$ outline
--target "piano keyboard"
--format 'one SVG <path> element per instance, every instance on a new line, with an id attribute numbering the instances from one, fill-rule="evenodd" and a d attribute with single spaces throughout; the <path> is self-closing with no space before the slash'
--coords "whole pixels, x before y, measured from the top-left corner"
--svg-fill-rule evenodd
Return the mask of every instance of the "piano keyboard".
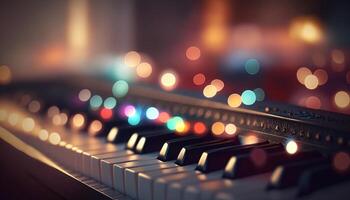
<path id="1" fill-rule="evenodd" d="M 258 106 L 252 110 L 243 108 L 236 109 L 228 108 L 221 103 L 201 100 L 174 94 L 158 93 L 154 90 L 135 87 L 131 89 L 127 97 L 118 100 L 118 105 L 133 105 L 144 108 L 153 106 L 174 116 L 182 116 L 190 121 L 202 121 L 207 127 L 204 133 L 197 134 L 190 130 L 185 134 L 170 129 L 165 124 L 150 120 L 144 120 L 135 126 L 119 115 L 114 115 L 109 121 L 85 104 L 78 106 L 69 102 L 69 98 L 77 94 L 82 87 L 59 87 L 54 84 L 45 84 L 45 93 L 34 84 L 25 85 L 25 92 L 18 86 L 11 88 L 12 93 L 3 93 L 1 100 L 1 113 L 8 118 L 1 117 L 1 126 L 13 133 L 18 138 L 42 153 L 72 176 L 110 199 L 171 200 L 213 199 L 217 200 L 236 199 L 248 200 L 257 199 L 348 199 L 350 183 L 349 174 L 350 167 L 349 148 L 350 143 L 349 128 L 343 124 L 350 121 L 348 116 L 310 110 L 289 106 Z M 210 130 L 209 125 L 218 120 L 237 125 L 237 132 L 232 136 L 218 136 Z M 66 114 L 68 120 L 63 124 L 54 126 L 48 114 L 57 107 L 61 112 Z M 23 122 L 16 121 L 14 115 L 18 115 L 25 119 L 34 119 L 36 128 L 27 130 Z M 33 102 L 38 102 L 40 108 L 35 111 L 29 105 Z M 93 91 L 108 95 L 99 85 Z M 94 122 L 97 127 L 93 128 Z"/>

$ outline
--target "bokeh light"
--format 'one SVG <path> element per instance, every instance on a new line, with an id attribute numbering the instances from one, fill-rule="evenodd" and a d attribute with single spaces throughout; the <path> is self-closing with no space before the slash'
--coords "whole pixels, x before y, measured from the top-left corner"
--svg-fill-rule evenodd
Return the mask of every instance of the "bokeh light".
<path id="1" fill-rule="evenodd" d="M 162 123 L 166 123 L 170 118 L 170 115 L 166 112 L 160 112 L 158 119 L 158 121 Z"/>
<path id="2" fill-rule="evenodd" d="M 49 136 L 49 137 L 48 139 L 51 144 L 55 145 L 60 144 L 58 143 L 62 140 L 61 139 L 60 135 L 56 132 L 52 132 Z"/>
<path id="3" fill-rule="evenodd" d="M 196 74 L 193 78 L 193 81 L 194 85 L 198 85 L 196 86 L 203 85 L 205 82 L 206 78 L 204 74 L 200 73 Z"/>
<path id="4" fill-rule="evenodd" d="M 34 100 L 30 102 L 28 106 L 29 111 L 33 113 L 36 113 L 40 110 L 41 106 L 40 102 L 35 100 Z"/>
<path id="5" fill-rule="evenodd" d="M 331 55 L 332 61 L 337 64 L 343 64 L 345 61 L 345 57 L 344 53 L 340 50 L 338 49 L 334 49 L 333 51 L 332 49 Z"/>
<path id="6" fill-rule="evenodd" d="M 11 113 L 10 115 L 9 113 L 8 120 L 9 124 L 13 126 L 17 125 L 18 122 L 20 117 L 17 113 Z"/>
<path id="7" fill-rule="evenodd" d="M 316 96 L 309 96 L 311 97 L 307 97 L 305 101 L 305 106 L 309 108 L 318 109 L 320 109 L 322 104 L 320 99 Z"/>
<path id="8" fill-rule="evenodd" d="M 30 118 L 31 117 L 27 117 L 23 119 L 22 123 L 22 127 L 23 131 L 28 132 L 33 131 L 35 127 L 35 123 L 34 119 Z"/>
<path id="9" fill-rule="evenodd" d="M 241 97 L 242 101 L 243 104 L 248 105 L 253 105 L 256 101 L 256 96 L 254 92 L 250 90 L 246 90 L 242 93 Z"/>
<path id="10" fill-rule="evenodd" d="M 78 96 L 80 101 L 85 102 L 89 100 L 91 96 L 91 91 L 88 89 L 83 89 L 79 92 Z"/>
<path id="11" fill-rule="evenodd" d="M 88 131 L 89 135 L 95 136 L 95 135 L 101 131 L 103 126 L 101 122 L 99 120 L 95 120 L 93 121 L 92 121 L 89 127 Z"/>
<path id="12" fill-rule="evenodd" d="M 225 128 L 225 132 L 229 135 L 233 135 L 237 132 L 237 128 L 236 125 L 235 125 L 231 123 L 230 123 L 226 125 Z"/>
<path id="13" fill-rule="evenodd" d="M 5 121 L 7 119 L 8 111 L 3 109 L 0 109 L 0 121 Z"/>
<path id="14" fill-rule="evenodd" d="M 199 48 L 194 46 L 190 46 L 192 47 L 187 48 L 186 52 L 186 56 L 189 60 L 194 61 L 199 59 L 201 55 L 201 52 Z"/>
<path id="15" fill-rule="evenodd" d="M 127 105 L 126 107 L 125 105 L 124 111 L 124 115 L 128 117 L 130 117 L 136 114 L 136 108 L 135 107 L 131 105 Z"/>
<path id="16" fill-rule="evenodd" d="M 225 125 L 221 122 L 216 122 L 212 124 L 211 129 L 212 133 L 217 136 L 222 135 L 224 133 L 225 129 Z"/>
<path id="17" fill-rule="evenodd" d="M 254 92 L 256 96 L 256 100 L 259 101 L 263 101 L 265 98 L 265 94 L 264 90 L 260 88 L 256 88 L 255 90 L 254 88 Z"/>
<path id="18" fill-rule="evenodd" d="M 128 93 L 129 87 L 129 86 L 127 82 L 123 80 L 120 80 L 115 82 L 112 88 L 112 92 L 115 97 L 119 98 L 123 97 Z"/>
<path id="19" fill-rule="evenodd" d="M 210 98 L 214 97 L 217 93 L 217 88 L 213 85 L 207 85 L 203 90 L 203 94 L 206 98 Z"/>
<path id="20" fill-rule="evenodd" d="M 98 95 L 95 95 L 91 97 L 90 101 L 90 105 L 91 109 L 95 109 L 94 110 L 99 108 L 102 104 L 103 102 L 102 97 Z"/>
<path id="21" fill-rule="evenodd" d="M 139 77 L 144 78 L 149 78 L 152 73 L 152 67 L 149 63 L 145 62 L 143 62 L 138 65 L 137 65 L 136 69 L 136 73 Z"/>
<path id="22" fill-rule="evenodd" d="M 315 75 L 311 74 L 309 76 L 308 74 L 305 78 L 304 83 L 306 88 L 312 90 L 316 89 L 317 88 L 319 83 L 318 79 Z"/>
<path id="23" fill-rule="evenodd" d="M 140 54 L 135 51 L 131 51 L 127 53 L 124 57 L 124 62 L 126 66 L 131 67 L 135 67 L 140 63 L 141 59 L 141 58 Z"/>
<path id="24" fill-rule="evenodd" d="M 312 18 L 305 18 L 301 17 L 294 20 L 293 20 L 291 24 L 289 34 L 290 32 L 291 37 L 302 40 L 303 41 L 309 43 L 316 43 L 321 41 L 323 36 L 321 28 L 316 20 Z"/>
<path id="25" fill-rule="evenodd" d="M 204 134 L 206 131 L 207 130 L 206 125 L 202 122 L 195 122 L 193 126 L 193 130 L 195 134 L 200 135 Z"/>
<path id="26" fill-rule="evenodd" d="M 71 122 L 72 127 L 75 129 L 80 129 L 84 126 L 85 122 L 85 118 L 84 115 L 83 115 L 79 113 L 77 114 L 76 114 L 72 117 Z"/>
<path id="27" fill-rule="evenodd" d="M 104 108 L 100 110 L 100 115 L 102 119 L 107 120 L 111 119 L 113 115 L 113 111 L 112 110 L 107 108 Z"/>
<path id="28" fill-rule="evenodd" d="M 4 65 L 3 65 L 1 66 L 0 67 L 0 84 L 2 85 L 10 83 L 12 77 L 10 68 L 8 66 Z"/>
<path id="29" fill-rule="evenodd" d="M 219 79 L 215 79 L 211 81 L 211 85 L 215 86 L 218 93 L 220 91 L 224 88 L 224 82 L 221 80 Z"/>
<path id="30" fill-rule="evenodd" d="M 312 73 L 309 69 L 305 67 L 302 67 L 298 69 L 297 72 L 297 79 L 300 83 L 304 85 L 305 79 L 308 75 L 312 74 Z"/>
<path id="31" fill-rule="evenodd" d="M 341 173 L 346 172 L 348 172 L 350 168 L 350 157 L 349 153 L 345 152 L 338 152 L 334 155 L 333 160 L 333 166 L 336 171 Z"/>
<path id="32" fill-rule="evenodd" d="M 318 83 L 319 85 L 323 85 L 327 83 L 328 79 L 328 75 L 326 71 L 322 69 L 317 69 L 314 73 L 314 74 L 317 78 L 318 79 Z"/>
<path id="33" fill-rule="evenodd" d="M 260 65 L 258 61 L 259 60 L 253 59 L 248 59 L 245 64 L 245 69 L 248 74 L 253 75 L 254 75 L 258 73 L 260 69 Z"/>
<path id="34" fill-rule="evenodd" d="M 345 108 L 349 106 L 350 102 L 350 98 L 348 93 L 344 91 L 339 91 L 335 94 L 334 99 L 334 101 L 337 107 L 341 108 Z"/>
<path id="35" fill-rule="evenodd" d="M 50 119 L 51 118 L 60 113 L 60 109 L 56 106 L 52 106 L 48 109 L 47 114 L 47 115 Z"/>
<path id="36" fill-rule="evenodd" d="M 146 117 L 151 120 L 154 120 L 158 118 L 159 114 L 159 112 L 157 108 L 153 107 L 149 107 L 146 111 Z"/>
<path id="37" fill-rule="evenodd" d="M 171 118 L 167 121 L 166 125 L 169 130 L 176 130 L 177 126 L 181 126 L 180 127 L 181 128 L 183 127 L 181 127 L 183 124 L 184 126 L 184 121 L 181 117 L 177 116 L 175 116 Z"/>
<path id="38" fill-rule="evenodd" d="M 241 97 L 239 94 L 233 93 L 235 94 L 231 94 L 228 98 L 227 102 L 230 107 L 232 107 L 236 108 L 240 106 L 242 102 Z"/>
<path id="39" fill-rule="evenodd" d="M 175 73 L 173 72 L 164 72 L 160 77 L 160 83 L 162 88 L 166 90 L 171 90 L 175 88 L 177 83 L 177 77 Z"/>
<path id="40" fill-rule="evenodd" d="M 128 122 L 129 124 L 134 126 L 140 123 L 141 119 L 140 115 L 136 113 L 137 114 L 131 115 L 133 116 L 128 117 Z"/>
<path id="41" fill-rule="evenodd" d="M 38 134 L 39 139 L 43 141 L 46 141 L 48 139 L 49 135 L 48 131 L 45 129 L 41 129 Z"/>
<path id="42" fill-rule="evenodd" d="M 109 97 L 105 99 L 104 102 L 104 107 L 108 109 L 113 109 L 117 104 L 117 102 L 115 98 L 113 97 Z"/>
<path id="43" fill-rule="evenodd" d="M 298 146 L 296 142 L 292 140 L 288 141 L 285 148 L 287 153 L 290 154 L 295 154 L 298 150 Z"/>

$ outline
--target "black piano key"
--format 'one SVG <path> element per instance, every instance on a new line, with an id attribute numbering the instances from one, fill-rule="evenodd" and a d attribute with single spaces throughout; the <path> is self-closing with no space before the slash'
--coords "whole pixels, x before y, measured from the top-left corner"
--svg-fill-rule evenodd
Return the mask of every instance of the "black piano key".
<path id="1" fill-rule="evenodd" d="M 109 132 L 107 136 L 107 141 L 115 143 L 122 143 L 127 142 L 127 141 L 131 136 L 133 133 L 143 131 L 155 131 L 164 129 L 164 126 L 160 125 L 152 124 L 147 124 L 149 123 L 145 124 L 142 124 L 134 126 L 130 125 L 123 126 L 119 127 L 113 127 Z"/>
<path id="2" fill-rule="evenodd" d="M 211 137 L 199 137 L 194 135 L 190 135 L 188 136 L 182 137 L 171 140 L 168 141 L 164 143 L 161 149 L 159 154 L 158 159 L 162 161 L 166 161 L 175 160 L 177 157 L 182 147 L 189 145 L 196 144 L 207 141 L 211 141 L 214 139 Z"/>
<path id="3" fill-rule="evenodd" d="M 271 171 L 278 165 L 299 161 L 311 159 L 320 156 L 320 153 L 315 151 L 299 152 L 295 154 L 291 155 L 284 151 L 278 152 L 274 149 L 263 149 L 263 153 L 265 156 L 260 155 L 260 159 L 255 158 L 250 154 L 243 155 L 237 156 L 232 157 L 227 164 L 224 171 L 224 177 L 235 179 L 263 173 Z M 262 156 L 265 157 L 264 160 L 260 160 Z"/>
<path id="4" fill-rule="evenodd" d="M 197 163 L 202 153 L 205 151 L 222 147 L 228 146 L 239 145 L 239 139 L 235 138 L 233 139 L 218 140 L 217 142 L 206 142 L 198 144 L 186 146 L 182 148 L 179 154 L 175 163 L 179 165 L 187 165 Z"/>
<path id="5" fill-rule="evenodd" d="M 135 151 L 135 152 L 140 154 L 153 152 L 158 151 L 159 151 L 164 143 L 168 140 L 174 139 L 174 138 L 178 137 L 173 131 L 167 130 L 160 130 L 162 131 L 157 131 L 157 133 L 142 136 L 139 140 L 136 146 Z"/>
<path id="6" fill-rule="evenodd" d="M 137 144 L 141 137 L 142 138 L 144 136 L 150 135 L 159 134 L 159 130 L 153 131 L 154 130 L 150 131 L 141 131 L 133 133 L 129 139 L 126 144 L 126 149 L 131 150 L 135 150 Z M 169 130 L 164 127 L 164 128 L 163 132 L 167 132 Z"/>
<path id="7" fill-rule="evenodd" d="M 298 196 L 303 196 L 311 193 L 319 189 L 339 183 L 348 180 L 350 180 L 350 171 L 348 170 L 344 172 L 338 172 L 334 170 L 333 166 L 329 163 L 328 164 L 324 164 L 319 166 L 316 166 L 307 170 L 303 173 L 302 174 L 298 182 Z"/>
<path id="8" fill-rule="evenodd" d="M 299 179 L 302 173 L 314 166 L 321 165 L 326 163 L 330 161 L 323 157 L 321 157 L 313 159 L 305 160 L 299 162 L 284 164 L 286 165 L 277 166 L 271 176 L 271 178 L 268 184 L 267 189 L 283 189 L 297 185 Z"/>
<path id="9" fill-rule="evenodd" d="M 196 170 L 198 170 L 204 173 L 207 173 L 221 169 L 223 169 L 228 160 L 233 156 L 244 154 L 245 154 L 251 151 L 252 149 L 257 148 L 262 148 L 260 149 L 276 147 L 277 148 L 283 149 L 283 145 L 279 144 L 270 144 L 269 145 L 267 141 L 261 143 L 246 145 L 232 146 L 228 147 L 224 147 L 204 152 L 203 153 L 200 159 L 196 168 Z"/>

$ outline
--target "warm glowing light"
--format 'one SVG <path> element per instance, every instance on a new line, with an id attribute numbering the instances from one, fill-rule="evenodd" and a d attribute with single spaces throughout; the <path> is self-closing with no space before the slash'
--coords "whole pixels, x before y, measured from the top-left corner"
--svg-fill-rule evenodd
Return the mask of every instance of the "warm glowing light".
<path id="1" fill-rule="evenodd" d="M 141 58 L 140 54 L 135 51 L 131 51 L 127 53 L 124 57 L 124 61 L 125 65 L 131 67 L 136 67 L 139 63 L 140 65 Z"/>
<path id="2" fill-rule="evenodd" d="M 89 131 L 88 129 L 89 135 L 95 136 L 100 131 L 101 131 L 103 126 L 101 122 L 99 120 L 96 120 L 92 121 L 89 127 Z"/>
<path id="3" fill-rule="evenodd" d="M 254 92 L 250 90 L 245 90 L 241 95 L 242 103 L 246 105 L 253 105 L 256 101 L 256 96 Z"/>
<path id="4" fill-rule="evenodd" d="M 306 88 L 312 90 L 313 90 L 317 88 L 319 83 L 318 79 L 315 75 L 311 74 L 309 76 L 308 74 L 305 78 L 305 82 L 304 83 Z"/>
<path id="5" fill-rule="evenodd" d="M 39 139 L 43 141 L 45 141 L 49 138 L 49 134 L 47 130 L 43 129 L 41 129 L 38 134 Z"/>
<path id="6" fill-rule="evenodd" d="M 129 105 L 124 108 L 124 112 L 125 116 L 130 117 L 136 114 L 136 110 L 134 106 L 130 105 Z"/>
<path id="7" fill-rule="evenodd" d="M 306 98 L 305 102 L 305 106 L 309 108 L 318 109 L 322 108 L 321 107 L 321 101 L 318 97 L 314 96 L 309 96 L 311 97 Z"/>
<path id="8" fill-rule="evenodd" d="M 55 115 L 59 114 L 60 111 L 58 107 L 56 106 L 52 106 L 48 109 L 47 114 L 47 116 L 50 118 L 54 117 Z"/>
<path id="9" fill-rule="evenodd" d="M 193 78 L 193 82 L 194 84 L 200 86 L 198 85 L 203 85 L 205 82 L 206 78 L 204 74 L 200 73 L 196 74 Z"/>
<path id="10" fill-rule="evenodd" d="M 257 136 L 251 134 L 249 135 L 248 135 L 244 137 L 241 139 L 241 143 L 246 145 L 249 144 L 253 144 L 258 143 L 259 139 Z"/>
<path id="11" fill-rule="evenodd" d="M 175 88 L 177 83 L 177 79 L 175 74 L 171 72 L 166 72 L 162 74 L 160 80 L 161 85 L 163 89 L 167 90 L 171 90 Z"/>
<path id="12" fill-rule="evenodd" d="M 183 127 L 184 129 L 184 121 L 181 117 L 177 116 L 173 116 L 175 117 L 170 118 L 167 122 L 166 124 L 168 129 L 171 130 L 175 130 L 178 128 L 176 127 L 180 127 L 177 129 L 181 129 Z"/>
<path id="13" fill-rule="evenodd" d="M 195 134 L 201 135 L 205 133 L 207 128 L 206 129 L 206 125 L 202 122 L 196 122 L 193 126 L 193 130 Z"/>
<path id="14" fill-rule="evenodd" d="M 85 102 L 89 100 L 91 96 L 91 94 L 90 90 L 86 89 L 82 89 L 79 93 L 79 94 L 78 96 L 80 101 Z"/>
<path id="15" fill-rule="evenodd" d="M 49 136 L 48 140 L 49 140 L 50 143 L 54 145 L 58 145 L 60 143 L 61 139 L 60 135 L 56 132 L 52 132 Z"/>
<path id="16" fill-rule="evenodd" d="M 237 132 L 237 128 L 236 125 L 235 125 L 231 123 L 230 123 L 226 125 L 225 128 L 225 132 L 229 135 L 233 135 Z"/>
<path id="17" fill-rule="evenodd" d="M 127 82 L 123 80 L 118 80 L 120 81 L 115 82 L 112 88 L 112 92 L 115 97 L 119 98 L 123 97 L 128 93 L 129 87 L 128 83 Z"/>
<path id="18" fill-rule="evenodd" d="M 5 121 L 7 118 L 8 113 L 7 110 L 0 109 L 0 121 Z"/>
<path id="19" fill-rule="evenodd" d="M 290 28 L 290 35 L 295 38 L 302 40 L 308 43 L 316 43 L 322 40 L 322 31 L 319 25 L 315 19 L 301 18 L 297 18 L 299 19 L 294 20 L 291 25 Z"/>
<path id="20" fill-rule="evenodd" d="M 11 113 L 8 117 L 8 121 L 10 125 L 14 126 L 18 123 L 19 119 L 19 115 L 16 113 Z"/>
<path id="21" fill-rule="evenodd" d="M 91 97 L 90 100 L 90 105 L 91 109 L 95 110 L 99 108 L 102 104 L 103 102 L 102 97 L 98 95 L 95 95 Z"/>
<path id="22" fill-rule="evenodd" d="M 203 94 L 206 98 L 210 98 L 214 97 L 217 93 L 217 88 L 213 85 L 207 85 L 203 90 Z"/>
<path id="23" fill-rule="evenodd" d="M 212 124 L 211 130 L 213 134 L 219 136 L 217 135 L 222 135 L 224 133 L 225 129 L 225 125 L 221 122 L 216 122 Z"/>
<path id="24" fill-rule="evenodd" d="M 334 101 L 337 107 L 341 108 L 345 108 L 349 106 L 350 102 L 350 98 L 348 93 L 344 91 L 339 91 L 335 94 L 334 99 Z"/>
<path id="25" fill-rule="evenodd" d="M 40 103 L 38 101 L 34 100 L 35 101 L 31 101 L 28 106 L 29 111 L 33 113 L 35 113 L 39 111 L 41 107 Z"/>
<path id="26" fill-rule="evenodd" d="M 199 59 L 201 55 L 201 52 L 199 48 L 194 46 L 189 47 L 186 51 L 186 56 L 189 60 L 194 61 Z"/>
<path id="27" fill-rule="evenodd" d="M 234 107 L 235 108 L 240 106 L 241 104 L 241 96 L 238 94 L 234 94 L 236 93 L 232 94 L 228 97 L 228 98 L 227 102 L 230 107 Z"/>
<path id="28" fill-rule="evenodd" d="M 220 91 L 224 88 L 224 82 L 222 80 L 218 79 L 213 79 L 215 80 L 211 81 L 211 85 L 215 86 L 218 93 Z"/>
<path id="29" fill-rule="evenodd" d="M 118 133 L 119 129 L 117 127 L 113 127 L 109 132 L 107 136 L 107 141 L 112 142 L 114 141 Z"/>
<path id="30" fill-rule="evenodd" d="M 117 102 L 115 98 L 113 97 L 109 97 L 105 99 L 104 102 L 104 107 L 108 109 L 112 109 L 116 106 Z"/>
<path id="31" fill-rule="evenodd" d="M 72 119 L 71 124 L 72 122 L 72 127 L 78 129 L 79 129 L 83 127 L 85 123 L 85 117 L 81 114 L 75 114 Z"/>
<path id="32" fill-rule="evenodd" d="M 182 120 L 178 122 L 177 122 L 175 126 L 175 128 L 176 132 L 181 133 L 183 133 L 187 130 L 185 129 L 189 130 L 188 129 L 187 127 L 189 126 L 186 127 L 186 123 Z"/>
<path id="33" fill-rule="evenodd" d="M 10 68 L 7 66 L 4 65 L 0 66 L 0 85 L 8 84 L 11 80 L 12 77 Z"/>
<path id="34" fill-rule="evenodd" d="M 149 63 L 145 62 L 142 63 L 141 63 L 137 66 L 136 70 L 136 74 L 140 77 L 142 78 L 146 78 L 150 77 L 150 76 L 152 73 L 152 67 Z"/>
<path id="35" fill-rule="evenodd" d="M 296 142 L 292 140 L 290 140 L 287 144 L 285 148 L 287 152 L 287 153 L 291 154 L 295 154 L 298 150 L 298 146 Z"/>
<path id="36" fill-rule="evenodd" d="M 73 59 L 80 59 L 84 57 L 86 53 L 88 42 L 88 1 L 86 0 L 75 0 L 73 1 L 69 1 L 69 7 L 68 30 L 68 39 L 70 47 L 70 55 L 71 55 Z"/>
<path id="37" fill-rule="evenodd" d="M 312 74 L 312 73 L 309 69 L 305 67 L 302 67 L 298 69 L 297 72 L 297 78 L 300 83 L 304 85 L 305 79 L 308 75 Z"/>
<path id="38" fill-rule="evenodd" d="M 319 85 L 324 85 L 328 80 L 328 75 L 326 71 L 322 69 L 317 69 L 314 73 L 314 74 L 317 78 L 319 83 Z"/>
<path id="39" fill-rule="evenodd" d="M 332 61 L 337 64 L 343 64 L 345 61 L 345 57 L 344 53 L 340 50 L 338 49 L 334 49 L 336 50 L 332 50 L 331 55 Z"/>
<path id="40" fill-rule="evenodd" d="M 158 118 L 159 116 L 159 112 L 157 108 L 153 107 L 149 107 L 146 111 L 146 117 L 151 120 L 154 120 Z"/>
<path id="41" fill-rule="evenodd" d="M 259 60 L 253 59 L 248 59 L 245 64 L 245 69 L 248 74 L 253 75 L 254 75 L 258 73 L 260 69 L 260 65 L 258 61 Z"/>
<path id="42" fill-rule="evenodd" d="M 344 172 L 348 172 L 350 168 L 350 157 L 349 153 L 345 152 L 338 152 L 334 155 L 333 160 L 333 166 L 336 171 L 341 173 Z"/>
<path id="43" fill-rule="evenodd" d="M 35 122 L 32 118 L 26 117 L 28 118 L 24 118 L 22 122 L 22 129 L 26 132 L 30 132 L 34 130 L 35 126 Z"/>
<path id="44" fill-rule="evenodd" d="M 112 110 L 107 108 L 104 108 L 100 110 L 100 115 L 102 119 L 107 120 L 111 119 L 113 115 L 113 111 Z"/>
<path id="45" fill-rule="evenodd" d="M 158 119 L 161 123 L 165 123 L 170 119 L 170 115 L 166 112 L 161 112 L 159 115 Z"/>

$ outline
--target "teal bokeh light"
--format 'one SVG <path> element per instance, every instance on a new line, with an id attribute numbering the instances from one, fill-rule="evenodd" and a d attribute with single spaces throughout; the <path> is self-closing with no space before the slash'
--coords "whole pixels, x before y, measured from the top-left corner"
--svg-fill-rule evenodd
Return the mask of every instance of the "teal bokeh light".
<path id="1" fill-rule="evenodd" d="M 253 59 L 248 59 L 245 64 L 245 69 L 248 74 L 254 75 L 258 73 L 260 69 L 260 65 L 258 61 L 259 60 Z"/>
<path id="2" fill-rule="evenodd" d="M 256 97 L 255 93 L 251 90 L 246 90 L 242 93 L 241 97 L 242 99 L 242 103 L 246 105 L 253 105 L 256 101 Z"/>
<path id="3" fill-rule="evenodd" d="M 127 82 L 123 80 L 118 80 L 120 81 L 115 82 L 112 88 L 112 92 L 115 97 L 119 98 L 124 97 L 127 93 L 129 89 L 129 86 Z"/>
<path id="4" fill-rule="evenodd" d="M 260 88 L 256 88 L 255 90 L 254 88 L 254 92 L 256 96 L 256 100 L 259 101 L 263 101 L 265 98 L 265 94 L 264 90 Z"/>
<path id="5" fill-rule="evenodd" d="M 176 128 L 177 124 L 182 123 L 184 122 L 182 118 L 178 116 L 176 116 L 171 118 L 167 121 L 166 125 L 169 130 L 176 130 Z"/>
<path id="6" fill-rule="evenodd" d="M 92 109 L 96 109 L 100 107 L 101 106 L 103 102 L 102 97 L 98 95 L 95 95 L 91 97 L 90 102 L 90 106 Z"/>
<path id="7" fill-rule="evenodd" d="M 157 108 L 153 107 L 149 107 L 146 111 L 146 117 L 151 120 L 154 120 L 158 118 L 159 114 L 159 112 Z"/>
<path id="8" fill-rule="evenodd" d="M 110 109 L 112 109 L 116 106 L 117 102 L 115 98 L 113 97 L 109 97 L 105 99 L 104 102 L 104 107 Z"/>

